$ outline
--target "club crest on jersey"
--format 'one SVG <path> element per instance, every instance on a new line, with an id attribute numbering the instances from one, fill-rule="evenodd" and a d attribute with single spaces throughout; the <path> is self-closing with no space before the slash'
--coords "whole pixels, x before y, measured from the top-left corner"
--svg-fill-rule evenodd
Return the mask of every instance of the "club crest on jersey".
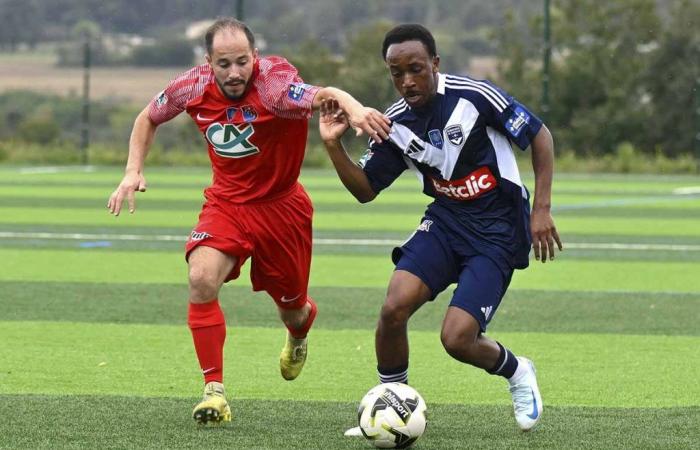
<path id="1" fill-rule="evenodd" d="M 516 138 L 518 137 L 525 125 L 529 124 L 530 120 L 530 115 L 525 109 L 518 105 L 516 105 L 513 113 L 506 123 L 507 129 L 512 136 Z"/>
<path id="2" fill-rule="evenodd" d="M 442 133 L 437 129 L 433 129 L 428 132 L 428 135 L 429 139 L 433 146 L 438 147 L 436 148 L 442 149 L 444 141 L 443 142 Z"/>
<path id="3" fill-rule="evenodd" d="M 288 97 L 293 100 L 298 102 L 302 99 L 305 91 L 308 86 L 304 83 L 294 83 L 289 85 L 288 93 Z"/>
<path id="4" fill-rule="evenodd" d="M 241 107 L 241 111 L 245 122 L 251 122 L 255 120 L 258 116 L 257 112 L 252 105 L 245 105 Z"/>
<path id="5" fill-rule="evenodd" d="M 240 128 L 234 124 L 223 124 L 217 122 L 210 125 L 207 129 L 205 134 L 207 139 L 212 146 L 215 153 L 220 156 L 230 158 L 239 158 L 249 156 L 260 152 L 259 148 L 252 144 L 249 140 L 254 133 L 254 127 L 250 124 L 245 125 Z"/>
<path id="6" fill-rule="evenodd" d="M 236 107 L 228 107 L 226 111 L 227 120 L 230 122 L 232 122 L 238 110 L 238 108 Z"/>
<path id="7" fill-rule="evenodd" d="M 456 146 L 460 146 L 464 142 L 465 138 L 463 130 L 461 124 L 454 124 L 445 128 L 444 131 L 445 136 L 449 142 Z"/>

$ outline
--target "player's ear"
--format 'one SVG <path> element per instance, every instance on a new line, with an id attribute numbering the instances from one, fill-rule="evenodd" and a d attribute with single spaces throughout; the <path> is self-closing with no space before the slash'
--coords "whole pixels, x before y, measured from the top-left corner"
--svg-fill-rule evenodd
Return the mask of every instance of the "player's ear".
<path id="1" fill-rule="evenodd" d="M 439 65 L 440 59 L 439 55 L 437 55 L 432 58 L 432 71 L 433 73 L 437 73 L 439 70 Z"/>
<path id="2" fill-rule="evenodd" d="M 205 53 L 204 57 L 205 57 L 206 62 L 210 65 L 212 65 L 211 55 L 210 57 L 209 53 Z"/>
<path id="3" fill-rule="evenodd" d="M 252 53 L 253 57 L 253 61 L 257 60 L 259 54 L 258 49 L 259 48 L 254 48 Z"/>

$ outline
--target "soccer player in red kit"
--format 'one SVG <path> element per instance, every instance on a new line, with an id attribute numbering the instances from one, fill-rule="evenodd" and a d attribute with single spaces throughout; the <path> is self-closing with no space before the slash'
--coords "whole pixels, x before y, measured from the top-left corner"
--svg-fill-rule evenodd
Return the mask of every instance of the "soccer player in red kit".
<path id="1" fill-rule="evenodd" d="M 130 213 L 135 210 L 135 191 L 145 192 L 144 162 L 158 126 L 186 110 L 205 137 L 213 170 L 213 183 L 204 192 L 206 201 L 185 248 L 189 271 L 189 304 L 188 321 L 205 384 L 203 400 L 194 407 L 193 417 L 197 423 L 231 421 L 231 412 L 225 396 L 223 383 L 223 349 L 226 333 L 224 316 L 218 302 L 219 291 L 223 283 L 237 278 L 245 261 L 251 257 L 251 281 L 255 291 L 266 291 L 275 301 L 281 319 L 288 330 L 286 343 L 280 357 L 281 375 L 288 380 L 294 380 L 301 371 L 307 356 L 307 334 L 316 316 L 316 305 L 307 293 L 312 243 L 312 205 L 298 179 L 305 150 L 309 117 L 326 99 L 337 101 L 358 133 L 367 132 L 375 141 L 388 138 L 389 120 L 376 110 L 364 107 L 350 95 L 338 89 L 304 84 L 294 67 L 282 57 L 259 57 L 252 32 L 245 24 L 231 18 L 221 18 L 209 28 L 205 36 L 207 63 L 193 68 L 174 79 L 137 117 L 133 128 L 124 178 L 110 197 L 107 206 L 112 214 L 118 215 L 126 198 Z"/>

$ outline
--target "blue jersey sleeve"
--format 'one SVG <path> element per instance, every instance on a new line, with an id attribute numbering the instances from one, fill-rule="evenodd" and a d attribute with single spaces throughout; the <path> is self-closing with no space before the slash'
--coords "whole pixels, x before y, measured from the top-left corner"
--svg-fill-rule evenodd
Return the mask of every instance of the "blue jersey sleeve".
<path id="1" fill-rule="evenodd" d="M 488 110 L 483 112 L 486 118 L 486 123 L 499 131 L 523 150 L 527 149 L 542 126 L 543 122 L 523 105 L 515 99 L 493 84 L 489 83 L 490 87 L 497 92 L 501 96 L 493 95 L 502 102 L 483 102 L 481 107 Z M 505 101 L 505 107 L 502 106 Z"/>
<path id="2" fill-rule="evenodd" d="M 368 148 L 358 163 L 365 173 L 374 192 L 378 193 L 393 183 L 408 167 L 401 152 L 391 144 L 385 141 L 379 144 L 370 139 Z"/>

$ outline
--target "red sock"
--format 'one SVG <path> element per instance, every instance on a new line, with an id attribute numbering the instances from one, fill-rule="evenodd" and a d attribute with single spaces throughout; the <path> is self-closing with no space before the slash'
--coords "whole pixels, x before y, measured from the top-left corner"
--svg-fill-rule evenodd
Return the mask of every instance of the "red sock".
<path id="1" fill-rule="evenodd" d="M 317 314 L 317 306 L 311 297 L 307 297 L 307 301 L 311 306 L 307 320 L 305 324 L 301 328 L 297 329 L 288 328 L 292 336 L 297 339 L 301 339 L 306 337 L 314 321 Z"/>
<path id="2" fill-rule="evenodd" d="M 191 330 L 198 360 L 204 376 L 205 384 L 212 381 L 223 382 L 223 350 L 226 334 L 225 319 L 217 298 L 207 303 L 189 303 L 188 324 Z"/>

